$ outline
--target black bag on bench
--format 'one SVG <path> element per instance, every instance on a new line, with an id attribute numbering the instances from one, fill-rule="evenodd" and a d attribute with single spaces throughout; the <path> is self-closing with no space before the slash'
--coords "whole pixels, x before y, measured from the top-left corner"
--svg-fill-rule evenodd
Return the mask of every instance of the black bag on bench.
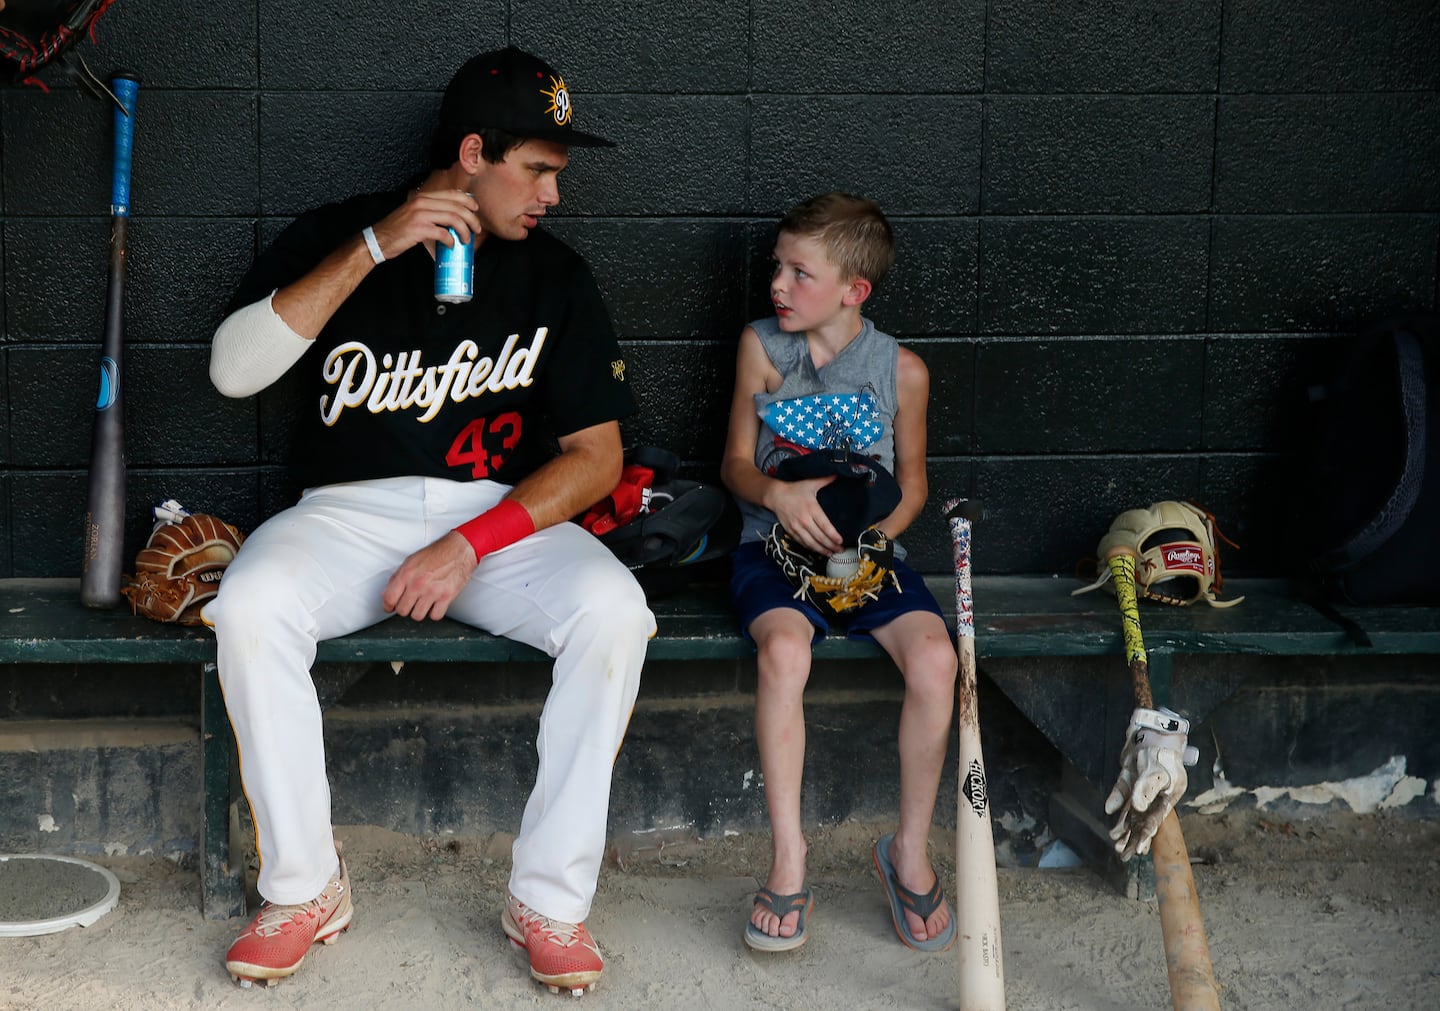
<path id="1" fill-rule="evenodd" d="M 1309 392 L 1312 414 L 1308 428 L 1310 490 L 1303 500 L 1315 523 L 1307 571 L 1326 599 L 1360 605 L 1440 602 L 1440 313 L 1419 312 L 1377 323 L 1358 334 Z"/>
<path id="2" fill-rule="evenodd" d="M 676 476 L 681 460 L 668 450 L 652 446 L 639 446 L 627 451 L 623 480 L 611 495 L 591 508 L 578 522 L 597 536 L 630 570 L 651 597 L 672 592 L 696 582 L 728 579 L 728 553 L 738 541 L 739 517 L 730 495 L 721 488 Z"/>

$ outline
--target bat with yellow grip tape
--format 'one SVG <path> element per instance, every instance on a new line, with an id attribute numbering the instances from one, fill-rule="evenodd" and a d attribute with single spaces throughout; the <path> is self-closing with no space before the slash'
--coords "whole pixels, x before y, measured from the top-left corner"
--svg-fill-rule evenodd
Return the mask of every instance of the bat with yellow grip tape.
<path id="1" fill-rule="evenodd" d="M 1218 991 L 1188 853 L 1178 818 L 1172 808 L 1160 822 L 1150 845 L 1173 1011 L 1219 1011 Z M 1136 706 L 1153 710 L 1153 698 L 1135 588 L 1135 554 L 1117 548 L 1106 555 L 1121 613 L 1126 656 L 1131 675 Z"/>

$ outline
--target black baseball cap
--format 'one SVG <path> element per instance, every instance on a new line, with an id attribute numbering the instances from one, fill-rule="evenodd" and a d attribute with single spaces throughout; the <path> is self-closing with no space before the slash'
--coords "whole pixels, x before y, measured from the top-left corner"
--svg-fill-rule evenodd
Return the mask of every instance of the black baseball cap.
<path id="1" fill-rule="evenodd" d="M 563 77 L 541 59 L 512 46 L 473 57 L 457 71 L 444 91 L 439 118 L 439 128 L 466 131 L 493 128 L 521 137 L 548 140 L 572 146 L 615 146 L 612 141 L 574 129 L 573 101 Z"/>
<path id="2" fill-rule="evenodd" d="M 840 449 L 825 448 L 786 458 L 776 467 L 776 477 L 787 482 L 835 475 L 838 479 L 817 491 L 817 500 L 846 546 L 855 546 L 859 534 L 891 513 L 900 504 L 902 492 L 894 476 L 877 461 L 861 453 Z"/>

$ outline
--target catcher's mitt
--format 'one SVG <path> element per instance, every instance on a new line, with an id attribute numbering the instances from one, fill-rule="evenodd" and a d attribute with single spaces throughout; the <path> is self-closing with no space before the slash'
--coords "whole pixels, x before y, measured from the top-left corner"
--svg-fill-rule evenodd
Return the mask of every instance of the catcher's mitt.
<path id="1" fill-rule="evenodd" d="M 894 545 L 877 527 L 866 528 L 858 537 L 853 571 L 842 575 L 844 569 L 829 565 L 830 561 L 810 551 L 791 539 L 789 535 L 779 523 L 773 525 L 763 542 L 766 555 L 778 564 L 790 582 L 797 587 L 794 597 L 806 600 L 828 617 L 842 617 L 877 597 L 888 581 L 899 592 L 899 582 L 894 572 Z"/>
<path id="2" fill-rule="evenodd" d="M 237 528 L 211 515 L 187 513 L 172 500 L 154 510 L 159 520 L 146 545 L 136 556 L 136 574 L 120 592 L 131 601 L 133 612 L 161 622 L 194 625 L 203 624 L 199 613 L 204 605 L 217 594 L 223 572 L 234 558 L 244 538 Z"/>
<path id="3" fill-rule="evenodd" d="M 72 49 L 87 35 L 93 40 L 95 22 L 114 0 L 8 0 L 0 12 L 0 83 L 32 83 L 45 88 L 35 75 L 51 62 L 59 62 L 69 75 L 94 95 L 108 94 L 108 90 Z"/>
<path id="4" fill-rule="evenodd" d="M 1120 551 L 1136 556 L 1135 577 L 1137 592 L 1144 597 L 1172 605 L 1186 606 L 1202 600 L 1213 607 L 1229 607 L 1240 602 L 1244 597 L 1222 602 L 1216 598 L 1223 585 L 1216 536 L 1237 549 L 1236 544 L 1219 532 L 1212 514 L 1189 502 L 1159 501 L 1146 508 L 1127 510 L 1116 517 L 1097 549 L 1102 571 L 1095 583 L 1074 591 L 1072 595 L 1083 593 L 1105 584 L 1111 575 L 1106 559 Z"/>

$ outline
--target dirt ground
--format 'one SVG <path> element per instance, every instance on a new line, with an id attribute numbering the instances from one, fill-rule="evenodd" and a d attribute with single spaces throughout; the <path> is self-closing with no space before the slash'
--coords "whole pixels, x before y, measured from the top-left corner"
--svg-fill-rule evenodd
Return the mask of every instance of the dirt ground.
<path id="1" fill-rule="evenodd" d="M 155 857 L 100 858 L 123 882 L 119 906 L 92 926 L 40 937 L 0 939 L 0 1008 L 129 1011 L 178 1008 L 561 1008 L 573 1001 L 534 984 L 498 928 L 509 838 L 426 840 L 366 827 L 339 828 L 350 863 L 357 910 L 353 927 L 333 947 L 314 947 L 299 975 L 271 989 L 240 990 L 224 974 L 222 955 L 243 921 L 209 922 L 198 914 L 196 872 Z M 870 845 L 887 826 L 846 822 L 811 834 L 811 880 L 818 896 L 808 945 L 794 953 L 761 955 L 740 941 L 750 896 L 768 867 L 768 840 L 750 835 L 702 840 L 681 838 L 611 856 L 589 924 L 607 958 L 606 974 L 579 1006 L 590 1011 L 625 1008 L 944 1008 L 957 1006 L 955 956 L 916 954 L 898 944 L 870 860 Z M 1342 1008 L 1431 1009 L 1440 1007 L 1440 823 L 1397 816 L 1329 814 L 1302 820 L 1252 810 L 1183 818 L 1224 1008 L 1274 1011 Z M 1170 1002 L 1157 908 L 1120 897 L 1087 869 L 1001 869 L 999 878 L 1008 1006 L 1011 1010 L 1166 1009 Z M 932 841 L 942 878 L 953 895 L 953 835 L 937 829 Z"/>

